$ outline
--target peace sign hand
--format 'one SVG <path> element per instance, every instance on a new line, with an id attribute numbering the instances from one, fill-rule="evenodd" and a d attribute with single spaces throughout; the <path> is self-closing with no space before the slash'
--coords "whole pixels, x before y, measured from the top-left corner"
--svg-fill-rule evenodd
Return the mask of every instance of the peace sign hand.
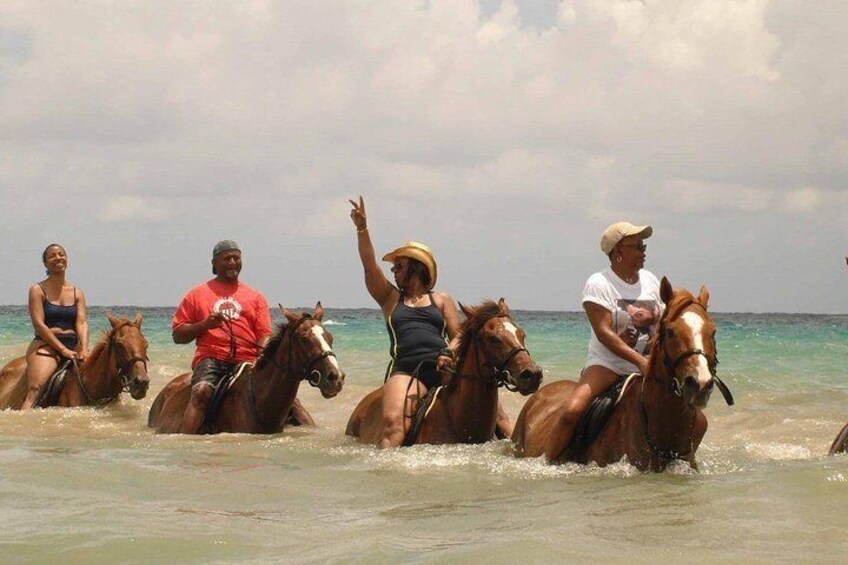
<path id="1" fill-rule="evenodd" d="M 367 224 L 364 200 L 362 196 L 360 196 L 358 205 L 354 200 L 348 200 L 353 207 L 350 213 L 350 216 L 359 233 L 367 229 Z"/>

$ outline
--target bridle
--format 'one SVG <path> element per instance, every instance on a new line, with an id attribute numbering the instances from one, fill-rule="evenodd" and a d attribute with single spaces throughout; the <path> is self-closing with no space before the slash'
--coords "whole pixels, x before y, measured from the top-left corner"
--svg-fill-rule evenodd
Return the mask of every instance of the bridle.
<path id="1" fill-rule="evenodd" d="M 135 327 L 140 331 L 140 327 L 130 323 L 126 323 L 113 329 L 110 335 L 108 343 L 110 351 L 114 351 L 117 364 L 117 372 L 116 376 L 121 380 L 121 386 L 117 392 L 112 395 L 99 399 L 93 398 L 85 386 L 78 362 L 74 358 L 73 363 L 78 383 L 79 388 L 86 400 L 87 404 L 99 407 L 109 404 L 117 399 L 122 392 L 130 393 L 131 383 L 131 369 L 134 364 L 138 362 L 142 362 L 147 372 L 147 361 L 149 360 L 147 356 L 132 356 L 127 359 L 122 361 L 118 359 L 117 350 L 115 340 L 119 329 L 129 326 Z"/>
<path id="2" fill-rule="evenodd" d="M 320 389 L 326 375 L 313 366 L 327 357 L 336 357 L 335 353 L 331 350 L 324 351 L 308 359 L 303 369 L 299 374 L 294 371 L 293 362 L 295 347 L 299 342 L 294 341 L 297 328 L 306 321 L 314 319 L 311 314 L 305 313 L 300 318 L 288 324 L 282 328 L 283 335 L 281 339 L 288 339 L 288 353 L 285 369 L 270 355 L 266 355 L 265 348 L 247 340 L 242 340 L 249 342 L 260 350 L 264 360 L 269 362 L 284 374 L 295 375 L 298 381 L 306 381 L 312 386 Z M 251 371 L 248 381 L 248 393 L 252 409 L 260 426 L 264 429 L 271 429 L 262 420 L 257 406 L 253 382 L 255 371 Z M 281 340 L 277 348 L 287 347 Z M 300 351 L 305 352 L 305 347 L 299 346 Z"/>
<path id="3" fill-rule="evenodd" d="M 512 376 L 510 371 L 506 368 L 510 361 L 517 355 L 522 352 L 530 353 L 526 347 L 520 345 L 511 349 L 499 362 L 492 364 L 485 361 L 481 362 L 480 355 L 481 346 L 480 339 L 480 332 L 476 331 L 472 338 L 475 349 L 475 363 L 477 371 L 477 375 L 465 374 L 459 373 L 460 378 L 475 379 L 479 379 L 490 388 L 500 388 L 502 387 L 511 392 L 518 391 L 518 386 L 509 383 Z M 484 377 L 483 367 L 487 367 L 491 368 L 491 375 L 487 378 Z M 504 318 L 511 318 L 506 314 L 499 314 L 493 317 Z M 457 364 L 461 366 L 459 359 Z"/>
<path id="4" fill-rule="evenodd" d="M 717 375 L 717 367 L 719 363 L 717 354 L 711 357 L 699 347 L 686 350 L 680 353 L 673 359 L 667 354 L 665 343 L 666 326 L 670 319 L 664 317 L 660 323 L 657 336 L 658 346 L 663 350 L 663 364 L 667 374 L 671 377 L 668 384 L 670 392 L 679 397 L 683 396 L 684 387 L 677 375 L 676 368 L 685 360 L 692 356 L 703 356 L 707 362 L 708 369 L 714 382 L 719 389 L 728 405 L 733 405 L 734 401 L 729 389 Z M 681 313 L 690 306 L 698 306 L 706 315 L 706 308 L 701 304 L 693 299 L 688 299 L 677 309 Z"/>

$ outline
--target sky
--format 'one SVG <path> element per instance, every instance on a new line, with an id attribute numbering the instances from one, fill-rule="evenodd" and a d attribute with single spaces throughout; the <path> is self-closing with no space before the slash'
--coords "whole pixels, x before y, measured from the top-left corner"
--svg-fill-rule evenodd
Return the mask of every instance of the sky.
<path id="1" fill-rule="evenodd" d="M 63 242 L 69 254 L 68 278 L 96 305 L 174 306 L 187 289 L 210 278 L 211 250 L 218 239 L 235 239 L 243 248 L 242 280 L 287 306 L 373 307 L 365 287 L 347 200 L 364 195 L 371 236 L 380 255 L 413 238 L 433 247 L 439 266 L 438 287 L 467 305 L 503 296 L 513 309 L 579 311 L 584 280 L 609 264 L 598 245 L 604 227 L 619 220 L 653 225 L 645 268 L 693 291 L 705 284 L 713 311 L 848 313 L 848 38 L 848 10 L 843 0 L 664 0 L 463 0 L 42 2 L 5 0 L 0 8 L 0 304 L 24 304 L 28 287 L 45 276 L 40 253 L 49 242 Z"/>

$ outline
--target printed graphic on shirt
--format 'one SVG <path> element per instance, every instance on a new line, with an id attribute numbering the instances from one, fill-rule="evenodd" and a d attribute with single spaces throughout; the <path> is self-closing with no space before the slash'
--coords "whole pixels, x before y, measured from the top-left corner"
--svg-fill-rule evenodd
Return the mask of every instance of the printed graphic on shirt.
<path id="1" fill-rule="evenodd" d="M 219 299 L 215 302 L 212 310 L 227 319 L 233 321 L 238 320 L 243 309 L 242 305 L 238 301 L 231 297 L 224 297 Z"/>
<path id="2" fill-rule="evenodd" d="M 655 331 L 655 325 L 659 321 L 660 311 L 658 303 L 653 300 L 633 300 L 617 299 L 616 304 L 617 308 L 613 313 L 613 329 L 622 339 L 626 344 L 642 354 L 646 353 L 648 341 Z"/>

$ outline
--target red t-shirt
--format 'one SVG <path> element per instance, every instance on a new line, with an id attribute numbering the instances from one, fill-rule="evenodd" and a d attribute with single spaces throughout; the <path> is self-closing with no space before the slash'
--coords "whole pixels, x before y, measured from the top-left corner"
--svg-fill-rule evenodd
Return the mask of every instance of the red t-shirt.
<path id="1" fill-rule="evenodd" d="M 240 282 L 236 285 L 228 285 L 213 279 L 190 290 L 182 299 L 173 317 L 172 330 L 184 324 L 198 323 L 207 318 L 212 311 L 224 315 L 231 323 L 224 322 L 220 327 L 203 332 L 196 338 L 196 350 L 192 365 L 192 369 L 205 357 L 227 362 L 254 361 L 259 351 L 247 341 L 257 343 L 263 338 L 271 333 L 271 321 L 267 301 L 261 293 Z M 235 356 L 231 355 L 232 340 L 227 328 L 231 328 L 235 337 Z"/>

